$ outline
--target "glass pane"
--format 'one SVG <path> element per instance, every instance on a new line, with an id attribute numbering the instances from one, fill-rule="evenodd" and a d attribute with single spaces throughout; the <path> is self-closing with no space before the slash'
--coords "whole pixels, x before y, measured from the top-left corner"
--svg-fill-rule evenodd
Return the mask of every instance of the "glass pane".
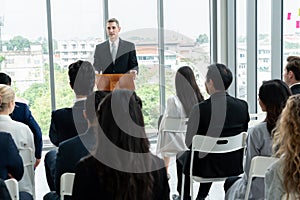
<path id="1" fill-rule="evenodd" d="M 286 60 L 288 56 L 300 56 L 300 42 L 299 44 L 300 38 L 300 1 L 283 1 L 284 5 L 283 6 L 283 65 L 282 63 L 283 68 L 282 70 L 283 72 L 286 64 Z"/>
<path id="2" fill-rule="evenodd" d="M 237 61 L 237 72 L 236 70 L 237 76 L 236 82 L 237 86 L 237 97 L 246 100 L 247 98 L 247 47 L 246 49 L 247 42 L 246 21 L 246 0 L 240 0 L 236 1 L 236 26 L 237 48 L 237 53 L 236 57 Z"/>
<path id="3" fill-rule="evenodd" d="M 182 66 L 187 65 L 191 67 L 195 74 L 202 94 L 206 97 L 209 97 L 207 96 L 204 84 L 207 67 L 210 63 L 210 19 L 209 12 L 210 8 L 209 4 L 209 0 L 191 0 L 187 3 L 181 0 L 165 0 L 164 5 L 165 13 L 164 11 L 165 37 L 165 55 L 166 87 L 166 98 L 167 98 L 175 94 L 174 81 L 174 76 L 178 68 Z"/>
<path id="4" fill-rule="evenodd" d="M 56 108 L 69 107 L 73 105 L 75 97 L 74 93 L 69 84 L 68 73 L 68 66 L 72 63 L 78 60 L 86 60 L 93 63 L 93 57 L 96 44 L 103 41 L 103 31 L 102 8 L 102 3 L 98 0 L 89 1 L 89 3 L 83 0 L 66 0 L 62 1 L 56 0 L 51 1 L 53 38 L 54 56 L 55 86 L 56 104 Z"/>
<path id="5" fill-rule="evenodd" d="M 257 96 L 260 86 L 261 86 L 263 81 L 272 79 L 271 78 L 271 4 L 271 0 L 261 0 L 257 2 L 258 9 L 257 12 L 257 66 Z M 257 105 L 257 113 L 261 113 L 261 107 Z"/>
<path id="6" fill-rule="evenodd" d="M 158 53 L 158 39 L 156 1 L 142 0 L 131 0 L 129 4 L 134 5 L 134 12 L 131 12 L 124 8 L 128 7 L 128 1 L 110 0 L 109 2 L 109 18 L 113 17 L 118 19 L 121 27 L 120 38 L 134 43 L 136 47 L 138 63 L 139 63 L 139 74 L 136 81 L 137 93 L 139 97 L 143 100 L 143 114 L 147 132 L 152 131 L 149 129 L 157 129 L 158 118 L 160 114 L 159 99 L 159 76 Z"/>
<path id="7" fill-rule="evenodd" d="M 46 22 L 46 1 L 30 0 L 26 1 L 10 0 L 1 0 L 0 13 L 0 39 L 1 43 L 0 54 L 0 71 L 10 75 L 12 79 L 12 86 L 15 90 L 17 96 L 16 101 L 26 102 L 30 107 L 32 114 L 40 126 L 44 135 L 48 135 L 50 120 L 51 110 L 49 82 L 48 49 Z"/>

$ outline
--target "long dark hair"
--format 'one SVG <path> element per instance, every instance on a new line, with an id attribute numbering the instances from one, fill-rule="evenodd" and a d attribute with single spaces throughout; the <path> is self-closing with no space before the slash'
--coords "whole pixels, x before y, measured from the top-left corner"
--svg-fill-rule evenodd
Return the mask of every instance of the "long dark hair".
<path id="1" fill-rule="evenodd" d="M 200 102 L 204 99 L 196 82 L 194 74 L 192 70 L 189 66 L 183 66 L 178 69 L 175 78 L 175 82 L 176 94 L 182 104 L 187 116 L 189 115 L 192 108 L 195 104 Z"/>
<path id="2" fill-rule="evenodd" d="M 105 184 L 105 189 L 109 191 L 115 195 L 115 200 L 129 200 L 152 199 L 152 191 L 154 180 L 150 170 L 152 163 L 152 158 L 149 150 L 150 144 L 145 133 L 143 116 L 138 98 L 135 92 L 127 90 L 114 90 L 111 94 L 107 95 L 100 105 L 97 112 L 99 124 L 101 128 L 96 149 L 96 154 L 106 157 L 109 163 L 98 162 L 97 169 L 99 180 L 102 180 Z M 128 167 L 135 172 L 129 172 L 126 167 Z M 137 155 L 132 155 L 131 152 L 139 154 Z"/>
<path id="3" fill-rule="evenodd" d="M 267 128 L 270 134 L 271 134 L 271 132 L 275 126 L 278 119 L 285 105 L 287 100 L 291 94 L 291 92 L 288 86 L 282 81 L 277 79 L 273 79 L 275 80 L 264 81 L 262 85 L 259 90 L 259 99 L 262 101 L 266 108 L 266 114 L 267 112 L 266 118 L 265 120 L 267 124 Z"/>

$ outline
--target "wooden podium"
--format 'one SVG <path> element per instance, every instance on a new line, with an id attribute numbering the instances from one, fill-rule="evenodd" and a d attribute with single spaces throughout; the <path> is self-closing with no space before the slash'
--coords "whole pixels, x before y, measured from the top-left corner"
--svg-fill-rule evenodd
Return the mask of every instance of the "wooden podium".
<path id="1" fill-rule="evenodd" d="M 96 74 L 96 82 L 97 88 L 98 90 L 111 91 L 115 88 L 117 84 L 120 89 L 127 89 L 134 90 L 135 88 L 134 83 L 134 79 L 132 75 L 130 74 Z M 120 79 L 120 83 L 119 81 Z"/>

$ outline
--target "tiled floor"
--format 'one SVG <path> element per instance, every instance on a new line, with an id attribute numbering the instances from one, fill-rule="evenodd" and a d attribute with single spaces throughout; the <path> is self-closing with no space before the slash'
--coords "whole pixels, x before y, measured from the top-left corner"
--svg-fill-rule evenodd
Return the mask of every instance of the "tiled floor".
<path id="1" fill-rule="evenodd" d="M 40 164 L 36 170 L 35 178 L 36 184 L 36 200 L 42 200 L 44 195 L 48 192 L 49 192 L 49 188 L 46 181 L 45 171 L 44 164 L 44 157 L 46 153 L 47 152 L 43 152 L 42 159 L 41 163 Z M 220 200 L 224 199 L 223 181 L 219 183 L 215 183 L 213 184 L 208 197 L 205 199 L 210 200 Z M 177 184 L 177 180 L 176 165 L 175 158 L 172 158 L 170 163 L 170 167 L 169 172 L 171 174 L 171 178 L 169 181 L 169 183 L 171 191 L 171 197 L 173 194 L 177 194 L 176 188 Z M 151 142 L 151 152 L 155 152 L 156 147 L 156 143 L 155 142 Z M 198 189 L 199 184 L 196 183 L 194 187 L 194 188 L 195 195 Z"/>

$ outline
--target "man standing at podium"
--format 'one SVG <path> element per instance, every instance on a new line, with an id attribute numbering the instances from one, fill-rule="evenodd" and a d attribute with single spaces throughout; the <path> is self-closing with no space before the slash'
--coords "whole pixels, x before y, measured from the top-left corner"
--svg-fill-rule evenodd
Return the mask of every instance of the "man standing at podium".
<path id="1" fill-rule="evenodd" d="M 95 50 L 94 59 L 94 66 L 95 70 L 99 73 L 108 74 L 117 74 L 130 73 L 135 76 L 138 71 L 138 64 L 136 54 L 135 46 L 133 43 L 123 40 L 119 37 L 119 33 L 121 28 L 117 19 L 112 18 L 107 21 L 106 26 L 106 30 L 108 37 L 109 35 L 109 40 L 106 41 L 97 45 Z"/>

